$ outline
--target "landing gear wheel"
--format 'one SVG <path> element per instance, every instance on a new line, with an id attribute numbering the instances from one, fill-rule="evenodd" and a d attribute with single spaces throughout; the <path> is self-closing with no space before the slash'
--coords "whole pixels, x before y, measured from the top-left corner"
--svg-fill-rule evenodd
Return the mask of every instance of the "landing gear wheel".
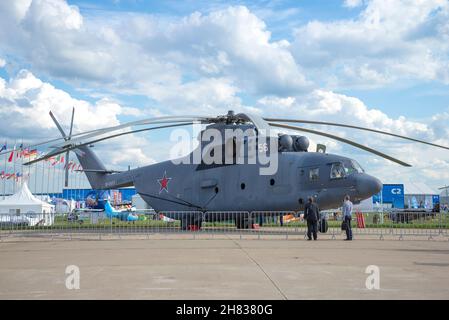
<path id="1" fill-rule="evenodd" d="M 242 214 L 243 215 L 240 215 L 236 216 L 235 220 L 235 224 L 237 229 L 253 229 L 254 219 Z"/>

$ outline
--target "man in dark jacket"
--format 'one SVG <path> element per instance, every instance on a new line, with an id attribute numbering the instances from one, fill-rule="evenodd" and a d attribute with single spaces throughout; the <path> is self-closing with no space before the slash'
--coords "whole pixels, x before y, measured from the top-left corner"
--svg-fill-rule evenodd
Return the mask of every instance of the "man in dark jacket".
<path id="1" fill-rule="evenodd" d="M 313 197 L 309 197 L 308 202 L 305 206 L 304 213 L 304 217 L 307 221 L 307 228 L 308 228 L 307 232 L 308 240 L 312 240 L 312 233 L 313 235 L 313 239 L 317 241 L 317 234 L 319 215 L 319 208 L 315 202 Z"/>

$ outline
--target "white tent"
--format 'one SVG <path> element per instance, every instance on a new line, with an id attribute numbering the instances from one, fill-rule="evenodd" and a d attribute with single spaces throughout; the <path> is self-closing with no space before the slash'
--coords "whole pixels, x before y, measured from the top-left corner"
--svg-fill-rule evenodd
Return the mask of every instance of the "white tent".
<path id="1" fill-rule="evenodd" d="M 404 191 L 405 195 L 437 195 L 439 194 L 438 190 L 435 190 L 430 187 L 424 183 L 422 182 L 414 182 L 411 181 L 404 183 Z"/>
<path id="2" fill-rule="evenodd" d="M 18 221 L 32 225 L 40 224 L 45 225 L 52 225 L 54 221 L 54 207 L 53 205 L 38 199 L 31 193 L 25 181 L 19 190 L 14 194 L 5 199 L 0 201 L 0 221 L 13 223 L 14 221 Z"/>

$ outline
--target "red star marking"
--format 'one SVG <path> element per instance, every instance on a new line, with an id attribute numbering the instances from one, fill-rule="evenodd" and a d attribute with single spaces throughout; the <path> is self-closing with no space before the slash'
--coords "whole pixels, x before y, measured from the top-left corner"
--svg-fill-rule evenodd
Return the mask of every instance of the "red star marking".
<path id="1" fill-rule="evenodd" d="M 164 190 L 168 193 L 168 182 L 173 178 L 167 178 L 166 172 L 164 172 L 164 174 L 162 178 L 157 180 L 160 185 L 160 189 L 159 194 Z"/>

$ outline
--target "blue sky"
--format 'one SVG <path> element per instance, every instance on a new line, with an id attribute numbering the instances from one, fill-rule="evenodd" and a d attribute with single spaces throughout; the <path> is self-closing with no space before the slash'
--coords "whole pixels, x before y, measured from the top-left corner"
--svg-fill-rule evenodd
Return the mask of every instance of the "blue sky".
<path id="1" fill-rule="evenodd" d="M 392 0 L 262 1 L 211 1 L 77 0 L 23 0 L 0 2 L 0 112 L 3 122 L 0 132 L 0 140 L 22 139 L 29 141 L 58 134 L 48 116 L 50 108 L 63 123 L 68 123 L 72 105 L 77 109 L 76 130 L 81 131 L 154 116 L 189 114 L 211 115 L 224 114 L 231 108 L 238 112 L 254 112 L 260 115 L 341 122 L 388 131 L 449 145 L 449 0 L 410 1 Z M 310 136 L 314 143 L 326 143 L 330 152 L 354 157 L 370 172 L 386 181 L 399 172 L 409 179 L 423 181 L 435 187 L 449 181 L 449 155 L 441 151 L 358 132 L 334 128 L 319 128 L 373 147 L 398 158 L 412 162 L 414 169 L 409 171 L 360 151 L 320 137 Z M 169 132 L 136 136 L 100 146 L 108 166 L 118 168 L 141 165 L 165 159 L 171 144 L 167 137 Z M 425 152 L 428 161 L 423 161 L 420 152 Z"/>
<path id="2" fill-rule="evenodd" d="M 344 6 L 342 0 L 313 1 L 315 0 L 271 1 L 157 1 L 133 0 L 103 0 L 92 2 L 80 0 L 82 1 L 67 1 L 79 7 L 81 13 L 88 15 L 105 14 L 112 11 L 123 12 L 136 12 L 171 17 L 175 16 L 180 17 L 186 16 L 195 11 L 206 13 L 218 8 L 224 8 L 230 5 L 243 5 L 257 12 L 261 12 L 265 22 L 272 35 L 272 40 L 286 39 L 292 41 L 294 27 L 304 25 L 311 21 L 337 21 L 343 19 L 356 19 L 363 9 L 363 6 L 352 8 Z M 413 118 L 429 117 L 429 106 L 435 114 L 449 109 L 449 90 L 447 85 L 431 82 L 417 82 L 404 86 L 400 82 L 390 86 L 368 90 L 339 90 L 343 93 L 361 98 L 368 106 L 377 108 L 394 117 L 407 115 Z M 136 107 L 150 103 L 143 97 L 120 96 L 122 100 Z M 248 103 L 254 103 L 253 99 L 242 94 L 243 99 Z M 70 91 L 74 93 L 71 87 L 66 87 Z"/>

